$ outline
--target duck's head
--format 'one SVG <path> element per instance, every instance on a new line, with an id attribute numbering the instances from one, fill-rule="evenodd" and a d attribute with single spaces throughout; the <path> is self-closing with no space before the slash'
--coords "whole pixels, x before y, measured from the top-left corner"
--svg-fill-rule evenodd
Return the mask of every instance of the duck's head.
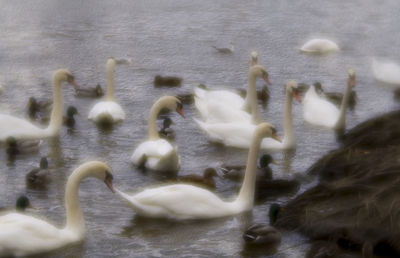
<path id="1" fill-rule="evenodd" d="M 298 89 L 298 85 L 296 81 L 292 80 L 291 80 L 287 82 L 286 87 L 286 91 L 290 93 L 295 97 L 298 102 L 301 102 L 301 98 L 300 91 Z"/>
<path id="2" fill-rule="evenodd" d="M 320 82 L 314 82 L 313 85 L 315 90 L 317 94 L 322 94 L 324 92 L 322 86 Z"/>
<path id="3" fill-rule="evenodd" d="M 104 94 L 100 84 L 97 84 L 95 88 L 96 95 L 99 96 L 103 96 Z"/>
<path id="4" fill-rule="evenodd" d="M 165 117 L 167 118 L 164 118 L 163 123 L 163 129 L 166 129 L 170 127 L 173 123 L 173 122 L 169 117 Z"/>
<path id="5" fill-rule="evenodd" d="M 264 168 L 268 167 L 270 163 L 277 165 L 279 164 L 273 159 L 271 155 L 267 154 L 265 154 L 261 156 L 259 160 L 259 168 Z"/>
<path id="6" fill-rule="evenodd" d="M 76 87 L 79 87 L 75 81 L 74 77 L 70 71 L 66 69 L 60 69 L 56 71 L 54 75 L 54 80 L 59 81 L 65 81 L 71 84 Z"/>
<path id="7" fill-rule="evenodd" d="M 267 84 L 268 85 L 270 85 L 271 84 L 269 80 L 269 75 L 265 68 L 263 66 L 259 65 L 255 65 L 250 68 L 250 74 L 256 77 L 262 77 Z"/>
<path id="8" fill-rule="evenodd" d="M 348 72 L 348 83 L 351 87 L 355 87 L 356 79 L 356 75 L 355 70 L 351 69 L 349 69 Z"/>
<path id="9" fill-rule="evenodd" d="M 279 213 L 281 210 L 281 206 L 277 203 L 273 203 L 270 205 L 269 214 L 269 220 L 271 225 L 273 225 L 276 221 L 278 217 Z"/>
<path id="10" fill-rule="evenodd" d="M 32 97 L 30 97 L 28 101 L 28 107 L 29 109 L 33 109 L 36 108 L 37 104 L 37 102 L 36 98 Z"/>
<path id="11" fill-rule="evenodd" d="M 213 168 L 206 168 L 203 173 L 203 177 L 206 178 L 212 178 L 218 175 L 217 174 L 217 173 L 215 169 Z"/>
<path id="12" fill-rule="evenodd" d="M 78 114 L 78 112 L 77 108 L 73 106 L 69 106 L 67 109 L 67 117 L 72 118 L 73 116 Z"/>
<path id="13" fill-rule="evenodd" d="M 20 212 L 26 211 L 24 210 L 27 208 L 33 207 L 32 206 L 32 204 L 31 206 L 30 201 L 28 197 L 24 195 L 21 195 L 16 201 L 16 210 Z"/>
<path id="14" fill-rule="evenodd" d="M 42 157 L 40 161 L 40 168 L 43 169 L 47 169 L 48 167 L 48 161 L 46 157 Z"/>

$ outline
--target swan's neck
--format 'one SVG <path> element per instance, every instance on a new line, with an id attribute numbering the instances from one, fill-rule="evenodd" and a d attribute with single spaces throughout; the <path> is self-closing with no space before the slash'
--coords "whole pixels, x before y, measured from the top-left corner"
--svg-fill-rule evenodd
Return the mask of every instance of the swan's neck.
<path id="1" fill-rule="evenodd" d="M 352 88 L 350 84 L 350 82 L 348 82 L 344 96 L 340 107 L 340 111 L 338 119 L 336 123 L 335 129 L 336 129 L 340 130 L 345 129 L 346 123 L 346 111 L 350 96 Z"/>
<path id="2" fill-rule="evenodd" d="M 286 93 L 286 97 L 284 110 L 283 121 L 284 136 L 283 143 L 284 144 L 289 147 L 294 146 L 296 143 L 296 138 L 294 134 L 293 124 L 292 109 L 293 96 L 293 92 L 287 90 Z"/>
<path id="3" fill-rule="evenodd" d="M 249 151 L 246 168 L 245 174 L 241 188 L 238 196 L 235 202 L 246 210 L 253 208 L 255 190 L 256 176 L 256 167 L 258 154 L 262 137 L 258 136 L 259 135 L 254 135 L 252 141 Z"/>
<path id="4" fill-rule="evenodd" d="M 158 102 L 157 102 L 151 107 L 148 123 L 148 127 L 149 139 L 152 140 L 157 140 L 160 138 L 159 135 L 156 122 L 158 115 L 162 108 L 162 105 Z"/>
<path id="5" fill-rule="evenodd" d="M 106 95 L 106 100 L 110 101 L 114 101 L 114 73 L 115 67 L 113 64 L 109 64 L 108 66 L 107 64 L 107 69 L 106 74 L 107 72 L 107 79 L 106 77 L 107 82 Z"/>
<path id="6" fill-rule="evenodd" d="M 61 128 L 63 121 L 62 115 L 63 113 L 63 98 L 61 88 L 61 80 L 56 77 L 53 80 L 53 106 L 49 125 L 46 130 L 50 132 L 48 133 L 53 136 L 58 134 L 58 133 Z"/>
<path id="7" fill-rule="evenodd" d="M 250 71 L 248 79 L 248 84 L 246 97 L 244 106 L 243 109 L 251 113 L 252 117 L 252 121 L 255 125 L 256 124 L 260 123 L 260 115 L 258 107 L 257 95 L 256 86 L 256 76 L 252 73 Z"/>
<path id="8" fill-rule="evenodd" d="M 66 225 L 66 229 L 71 231 L 80 236 L 84 236 L 85 232 L 85 223 L 82 211 L 80 205 L 78 195 L 79 186 L 81 181 L 85 178 L 89 176 L 88 174 L 83 171 L 86 167 L 80 167 L 73 172 L 68 179 L 66 187 L 65 200 L 67 219 Z"/>

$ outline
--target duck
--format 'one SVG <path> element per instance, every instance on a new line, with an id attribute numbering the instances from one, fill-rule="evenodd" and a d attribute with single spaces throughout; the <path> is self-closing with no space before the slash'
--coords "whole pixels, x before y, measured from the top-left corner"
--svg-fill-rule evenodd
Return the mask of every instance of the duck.
<path id="1" fill-rule="evenodd" d="M 270 169 L 269 164 L 273 164 L 277 165 L 278 163 L 274 160 L 270 154 L 263 154 L 259 159 L 258 163 L 257 172 L 257 181 L 261 180 L 261 178 L 272 179 L 272 175 L 273 175 L 271 168 Z M 238 182 L 242 181 L 244 176 L 244 172 L 246 168 L 244 165 L 227 165 L 221 164 L 220 169 L 223 173 L 223 177 L 230 180 Z"/>
<path id="2" fill-rule="evenodd" d="M 338 106 L 342 103 L 344 95 L 343 93 L 337 92 L 327 92 L 322 88 L 322 84 L 320 82 L 316 82 L 313 84 L 317 92 L 320 92 L 320 95 L 322 95 L 328 100 Z M 348 99 L 348 103 L 347 104 L 349 108 L 353 110 L 357 102 L 357 95 L 355 90 L 354 92 L 353 88 L 350 93 L 350 95 Z"/>
<path id="3" fill-rule="evenodd" d="M 37 152 L 42 141 L 38 140 L 18 140 L 14 137 L 13 136 L 9 136 L 5 141 L 6 151 L 7 155 L 11 157 L 14 157 L 19 154 L 24 154 Z"/>
<path id="4" fill-rule="evenodd" d="M 80 97 L 98 98 L 103 96 L 104 94 L 104 92 L 100 84 L 95 85 L 97 86 L 91 87 L 82 87 L 78 85 L 74 88 L 75 90 L 75 96 Z"/>
<path id="5" fill-rule="evenodd" d="M 218 53 L 225 54 L 233 54 L 234 50 L 234 46 L 231 42 L 229 45 L 229 47 L 222 47 L 212 46 Z"/>
<path id="6" fill-rule="evenodd" d="M 158 132 L 161 138 L 168 140 L 174 140 L 175 138 L 175 133 L 173 129 L 169 127 L 173 124 L 173 122 L 169 117 L 167 117 L 163 119 L 163 125 L 161 129 Z"/>
<path id="7" fill-rule="evenodd" d="M 372 69 L 374 77 L 376 80 L 395 86 L 396 88 L 400 88 L 400 65 L 394 62 L 390 61 L 385 62 L 379 61 L 378 61 L 374 59 L 372 62 Z"/>
<path id="8" fill-rule="evenodd" d="M 196 119 L 194 120 L 199 126 L 208 136 L 211 141 L 218 142 L 230 147 L 243 148 L 249 148 L 251 141 L 251 136 L 257 125 L 250 123 L 205 123 Z M 296 139 L 294 134 L 292 112 L 292 98 L 294 97 L 299 101 L 302 99 L 296 90 L 297 86 L 297 82 L 291 79 L 286 85 L 286 99 L 285 103 L 283 120 L 284 126 L 284 136 L 282 142 L 279 137 L 277 138 L 267 138 L 262 141 L 261 146 L 262 149 L 272 150 L 293 149 L 296 147 Z M 256 106 L 255 109 L 259 109 Z"/>
<path id="9" fill-rule="evenodd" d="M 281 232 L 279 230 L 272 226 L 278 214 L 280 209 L 280 204 L 274 203 L 270 205 L 269 214 L 270 224 L 263 223 L 255 224 L 251 225 L 243 234 L 243 238 L 246 245 L 260 245 L 267 246 L 276 245 L 280 243 L 282 238 Z"/>
<path id="10" fill-rule="evenodd" d="M 76 122 L 74 116 L 74 115 L 78 115 L 79 113 L 76 107 L 72 106 L 68 106 L 65 117 L 63 117 L 63 124 L 68 127 L 71 128 L 73 128 L 74 127 Z"/>
<path id="11" fill-rule="evenodd" d="M 96 123 L 103 124 L 111 124 L 120 122 L 125 119 L 125 113 L 121 106 L 115 101 L 114 94 L 114 79 L 115 61 L 112 57 L 107 60 L 107 86 L 105 99 L 95 104 L 89 112 L 88 119 Z"/>
<path id="12" fill-rule="evenodd" d="M 330 40 L 326 39 L 325 39 L 315 38 L 317 39 L 312 39 L 306 42 L 300 49 L 301 52 L 310 53 L 328 53 L 337 52 L 339 49 L 338 45 L 334 42 Z"/>
<path id="13" fill-rule="evenodd" d="M 42 157 L 40 161 L 40 164 L 38 168 L 33 168 L 30 172 L 26 174 L 25 180 L 27 187 L 31 188 L 36 187 L 44 187 L 50 181 L 49 174 L 48 161 L 46 157 Z"/>
<path id="14" fill-rule="evenodd" d="M 95 161 L 91 161 L 80 165 L 69 177 L 67 182 L 65 196 L 66 220 L 66 224 L 62 229 L 44 220 L 34 217 L 15 212 L 9 213 L 0 217 L 0 229 L 0 256 L 25 256 L 43 253 L 63 247 L 74 243 L 81 242 L 85 237 L 85 220 L 79 203 L 78 196 L 79 186 L 82 180 L 89 177 L 93 177 L 99 179 L 105 183 L 111 191 L 114 191 L 112 184 L 113 177 L 111 173 L 111 168 L 103 162 Z"/>
<path id="15" fill-rule="evenodd" d="M 30 97 L 28 101 L 27 108 L 28 117 L 32 119 L 36 118 L 39 113 L 39 117 L 46 116 L 50 113 L 52 104 L 52 101 L 50 100 L 38 100 L 34 97 Z"/>
<path id="16" fill-rule="evenodd" d="M 346 90 L 339 110 L 334 104 L 333 104 L 317 94 L 315 87 L 311 87 L 307 92 L 304 97 L 303 106 L 303 116 L 305 121 L 311 124 L 338 130 L 342 130 L 345 128 L 346 116 L 346 111 L 348 104 L 348 100 L 350 96 L 352 90 L 355 86 L 355 71 L 352 69 L 348 69 L 348 78 Z"/>
<path id="17" fill-rule="evenodd" d="M 163 96 L 156 101 L 151 108 L 148 123 L 148 133 L 149 137 L 147 141 L 142 142 L 134 151 L 131 157 L 131 161 L 134 165 L 156 171 L 177 172 L 180 167 L 180 162 L 176 147 L 166 140 L 165 139 L 161 139 L 156 126 L 156 120 L 159 113 L 164 107 L 170 110 L 174 110 L 184 118 L 184 115 L 181 102 L 174 96 Z"/>
<path id="18" fill-rule="evenodd" d="M 195 105 L 200 114 L 202 121 L 206 123 L 219 123 L 242 122 L 258 124 L 261 120 L 257 104 L 256 84 L 255 83 L 257 78 L 261 77 L 265 80 L 267 84 L 270 84 L 268 73 L 264 67 L 260 65 L 250 66 L 248 78 L 248 85 L 246 99 L 243 99 L 240 95 L 228 90 L 208 90 L 201 87 L 195 87 Z"/>
<path id="19" fill-rule="evenodd" d="M 246 171 L 242 186 L 238 195 L 233 201 L 224 201 L 216 194 L 206 189 L 188 184 L 168 184 L 163 186 L 149 187 L 138 193 L 131 195 L 116 189 L 118 196 L 128 204 L 139 216 L 155 218 L 164 218 L 176 220 L 199 219 L 209 219 L 234 215 L 247 211 L 252 210 L 254 201 L 254 189 L 256 177 L 256 163 L 261 141 L 265 137 L 272 137 L 273 129 L 273 125 L 266 123 L 260 123 L 254 132 L 251 146 L 248 157 Z"/>
<path id="20" fill-rule="evenodd" d="M 180 87 L 182 82 L 182 78 L 175 76 L 166 76 L 156 75 L 154 78 L 154 83 L 153 81 L 154 87 L 160 87 L 164 86 L 171 87 Z"/>
<path id="21" fill-rule="evenodd" d="M 216 187 L 214 177 L 218 175 L 217 174 L 216 170 L 213 168 L 206 168 L 203 172 L 203 176 L 198 175 L 196 174 L 192 174 L 181 176 L 180 176 L 176 179 L 180 182 L 190 183 L 196 185 L 198 185 L 205 188 L 211 189 L 215 189 Z"/>
<path id="22" fill-rule="evenodd" d="M 53 79 L 53 105 L 50 122 L 47 128 L 41 128 L 33 124 L 27 120 L 10 115 L 6 114 L 0 114 L 0 141 L 4 141 L 11 136 L 18 140 L 24 140 L 41 139 L 51 137 L 58 135 L 62 124 L 63 103 L 63 99 L 61 89 L 61 84 L 65 81 L 74 85 L 75 83 L 73 75 L 69 71 L 65 69 L 60 69 L 55 72 Z"/>
<path id="23" fill-rule="evenodd" d="M 30 202 L 29 198 L 25 195 L 20 195 L 17 199 L 15 205 L 15 211 L 18 212 L 22 213 L 23 212 L 28 208 L 32 208 L 33 207 Z M 0 211 L 1 213 L 10 212 L 13 210 L 5 207 L 0 207 Z"/>

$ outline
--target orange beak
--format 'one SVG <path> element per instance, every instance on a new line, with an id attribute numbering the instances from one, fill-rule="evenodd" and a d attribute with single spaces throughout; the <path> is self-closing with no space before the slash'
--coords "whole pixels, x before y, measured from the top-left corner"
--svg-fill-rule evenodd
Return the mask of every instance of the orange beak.
<path id="1" fill-rule="evenodd" d="M 182 116 L 184 119 L 185 117 L 185 116 L 183 112 L 182 108 L 178 107 L 176 110 L 176 112 Z"/>
<path id="2" fill-rule="evenodd" d="M 298 91 L 294 91 L 294 96 L 299 103 L 303 102 L 302 101 L 301 95 L 300 95 Z"/>
<path id="3" fill-rule="evenodd" d="M 104 181 L 104 182 L 110 190 L 114 193 L 115 193 L 115 191 L 112 184 L 112 178 L 106 178 Z"/>
<path id="4" fill-rule="evenodd" d="M 275 133 L 273 133 L 272 138 L 278 141 L 278 142 L 282 142 L 281 138 Z"/>
<path id="5" fill-rule="evenodd" d="M 264 81 L 268 84 L 266 85 L 271 85 L 271 83 L 270 83 L 268 75 L 264 75 L 263 77 Z"/>

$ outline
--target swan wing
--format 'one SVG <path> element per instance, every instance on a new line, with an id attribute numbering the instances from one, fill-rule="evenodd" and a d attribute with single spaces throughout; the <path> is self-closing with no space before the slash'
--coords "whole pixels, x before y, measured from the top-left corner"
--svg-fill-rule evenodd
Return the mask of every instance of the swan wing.
<path id="1" fill-rule="evenodd" d="M 17 213 L 10 213 L 0 217 L 0 255 L 11 255 L 20 256 L 54 249 L 61 246 L 61 230 L 50 224 L 45 221 L 29 216 Z"/>
<path id="2" fill-rule="evenodd" d="M 92 109 L 91 109 L 87 118 L 91 120 L 97 122 L 101 121 L 105 119 L 109 119 L 113 121 L 113 122 L 117 122 L 121 121 L 125 119 L 125 113 L 122 108 L 119 104 L 113 101 L 101 101 L 94 105 Z"/>
<path id="3" fill-rule="evenodd" d="M 27 139 L 33 139 L 42 137 L 45 130 L 38 127 L 34 125 L 28 121 L 20 118 L 5 114 L 0 114 L 0 141 L 4 141 L 7 137 L 12 136 L 18 139 L 20 138 Z"/>
<path id="4" fill-rule="evenodd" d="M 339 109 L 335 105 L 323 98 L 317 95 L 312 87 L 310 87 L 306 94 L 304 98 L 303 105 L 303 114 L 305 121 L 317 125 L 328 127 L 334 127 L 339 117 Z"/>
<path id="5" fill-rule="evenodd" d="M 396 85 L 400 85 L 400 67 L 398 64 L 391 62 L 384 63 L 373 60 L 372 64 L 372 68 L 375 79 L 383 82 Z"/>

